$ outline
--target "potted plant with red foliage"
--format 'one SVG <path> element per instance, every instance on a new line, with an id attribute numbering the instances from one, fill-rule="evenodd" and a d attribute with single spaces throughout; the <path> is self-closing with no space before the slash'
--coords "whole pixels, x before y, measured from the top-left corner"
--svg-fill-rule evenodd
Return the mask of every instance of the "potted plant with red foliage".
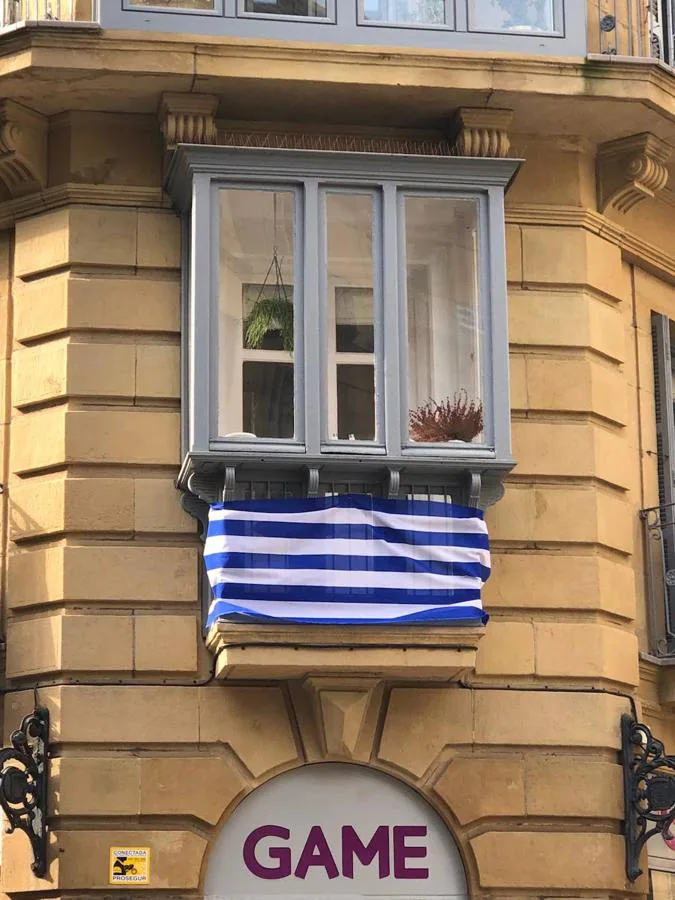
<path id="1" fill-rule="evenodd" d="M 445 443 L 453 441 L 470 442 L 482 432 L 484 425 L 483 406 L 480 401 L 470 400 L 466 391 L 462 389 L 452 397 L 447 397 L 439 403 L 431 399 L 409 412 L 409 427 L 411 439 L 415 442 L 424 443 Z"/>

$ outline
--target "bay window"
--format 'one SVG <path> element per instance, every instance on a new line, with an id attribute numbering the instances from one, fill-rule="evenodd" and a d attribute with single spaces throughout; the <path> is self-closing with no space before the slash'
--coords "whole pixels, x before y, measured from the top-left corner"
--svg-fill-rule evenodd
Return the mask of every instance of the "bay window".
<path id="1" fill-rule="evenodd" d="M 167 185 L 186 218 L 186 377 L 185 480 L 195 473 L 224 470 L 354 472 L 369 478 L 394 469 L 409 480 L 433 478 L 448 485 L 459 477 L 482 475 L 495 482 L 510 468 L 503 194 L 518 165 L 516 161 L 208 147 L 180 147 L 174 158 Z"/>

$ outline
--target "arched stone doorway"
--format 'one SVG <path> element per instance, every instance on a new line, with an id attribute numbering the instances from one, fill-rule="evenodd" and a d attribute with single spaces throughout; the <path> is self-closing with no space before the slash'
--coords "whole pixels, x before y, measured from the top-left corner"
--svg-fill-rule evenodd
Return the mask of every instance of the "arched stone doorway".
<path id="1" fill-rule="evenodd" d="M 207 900 L 252 900 L 274 897 L 290 900 L 307 897 L 352 900 L 363 897 L 392 898 L 408 897 L 417 900 L 468 900 L 468 889 L 463 864 L 450 832 L 436 811 L 415 791 L 388 775 L 363 766 L 338 763 L 321 763 L 296 769 L 272 779 L 244 799 L 221 830 L 210 855 L 203 889 Z"/>

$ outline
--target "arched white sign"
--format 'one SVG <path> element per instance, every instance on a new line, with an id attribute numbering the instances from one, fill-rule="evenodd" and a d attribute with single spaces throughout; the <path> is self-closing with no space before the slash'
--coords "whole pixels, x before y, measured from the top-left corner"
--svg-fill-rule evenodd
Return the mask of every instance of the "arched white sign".
<path id="1" fill-rule="evenodd" d="M 413 790 L 389 776 L 361 766 L 336 763 L 325 763 L 304 767 L 276 777 L 245 798 L 225 824 L 211 851 L 205 882 L 206 900 L 264 900 L 273 896 L 285 900 L 310 897 L 317 898 L 413 898 L 417 900 L 466 900 L 468 894 L 464 869 L 452 836 L 436 812 Z"/>

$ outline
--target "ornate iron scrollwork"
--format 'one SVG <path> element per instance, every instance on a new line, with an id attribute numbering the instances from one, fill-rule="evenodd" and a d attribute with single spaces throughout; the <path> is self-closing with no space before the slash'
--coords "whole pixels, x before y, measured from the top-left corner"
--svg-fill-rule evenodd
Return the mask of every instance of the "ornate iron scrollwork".
<path id="1" fill-rule="evenodd" d="M 653 836 L 659 834 L 668 839 L 675 816 L 675 757 L 667 756 L 662 742 L 654 738 L 647 726 L 638 722 L 629 713 L 621 717 L 622 747 L 622 759 L 624 779 L 625 817 L 624 833 L 626 848 L 626 871 L 628 879 L 633 883 L 642 872 L 639 864 L 641 852 L 646 842 Z"/>
<path id="2" fill-rule="evenodd" d="M 8 821 L 7 834 L 17 829 L 26 833 L 31 843 L 34 857 L 31 869 L 37 877 L 45 876 L 47 869 L 47 844 L 48 830 L 46 821 L 48 776 L 49 710 L 38 708 L 24 718 L 19 729 L 14 731 L 10 737 L 11 746 L 0 749 L 0 803 Z"/>

